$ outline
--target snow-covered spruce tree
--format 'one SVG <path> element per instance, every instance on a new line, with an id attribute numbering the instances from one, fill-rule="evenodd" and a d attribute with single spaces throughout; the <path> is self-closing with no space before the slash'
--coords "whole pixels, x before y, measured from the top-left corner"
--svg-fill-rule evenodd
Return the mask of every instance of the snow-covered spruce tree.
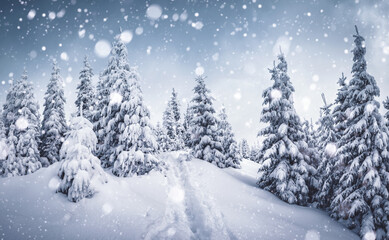
<path id="1" fill-rule="evenodd" d="M 95 91 L 92 85 L 92 81 L 93 75 L 92 69 L 88 61 L 88 57 L 84 57 L 84 66 L 82 70 L 80 72 L 79 78 L 80 82 L 77 87 L 77 98 L 75 102 L 77 109 L 77 116 L 80 116 L 80 110 L 81 102 L 83 107 L 82 112 L 83 112 L 83 116 L 90 121 L 92 121 L 92 119 L 96 102 L 95 95 Z"/>
<path id="2" fill-rule="evenodd" d="M 49 82 L 45 96 L 45 97 L 42 126 L 42 131 L 40 148 L 41 156 L 47 159 L 50 165 L 58 161 L 59 161 L 59 152 L 61 148 L 67 128 L 65 117 L 64 107 L 65 103 L 64 90 L 64 84 L 62 79 L 60 75 L 60 70 L 55 59 L 54 59 L 51 77 Z"/>
<path id="3" fill-rule="evenodd" d="M 306 120 L 303 122 L 304 142 L 308 145 L 303 149 L 305 149 L 305 153 L 308 157 L 310 157 L 305 160 L 311 165 L 317 169 L 318 166 L 320 161 L 319 156 L 319 154 L 317 148 L 317 143 L 316 138 L 317 136 L 313 126 L 313 123 Z"/>
<path id="4" fill-rule="evenodd" d="M 167 151 L 174 151 L 180 149 L 181 146 L 182 148 L 182 145 L 180 145 L 180 140 L 178 135 L 177 134 L 176 127 L 177 127 L 173 112 L 172 107 L 169 102 L 163 114 L 163 126 L 165 131 L 168 138 L 166 138 L 164 143 L 162 144 L 165 145 Z"/>
<path id="5" fill-rule="evenodd" d="M 103 72 L 100 76 L 96 88 L 96 101 L 94 110 L 92 113 L 92 120 L 94 132 L 96 133 L 97 140 L 96 153 L 98 157 L 102 160 L 101 158 L 104 153 L 101 149 L 103 148 L 104 136 L 104 122 L 103 122 L 105 114 L 101 113 L 105 110 L 105 108 L 109 103 L 109 89 L 107 86 L 107 77 L 108 69 Z M 102 165 L 105 166 L 104 161 L 102 161 Z"/>
<path id="6" fill-rule="evenodd" d="M 181 122 L 181 119 L 180 106 L 177 93 L 173 87 L 171 98 L 168 104 L 168 107 L 170 107 L 174 118 L 174 123 L 176 134 L 175 143 L 176 141 L 176 150 L 179 150 L 184 148 L 184 133 L 185 131 Z"/>
<path id="7" fill-rule="evenodd" d="M 80 116 L 72 119 L 70 129 L 67 133 L 66 140 L 62 146 L 60 155 L 61 157 L 61 165 L 58 174 L 61 180 L 60 186 L 57 191 L 67 194 L 69 201 L 77 202 L 85 198 L 92 197 L 95 192 L 95 188 L 96 181 L 107 182 L 104 170 L 100 167 L 100 160 L 92 154 L 96 146 L 97 140 L 95 133 L 93 131 L 93 126 L 91 122 L 82 116 L 82 107 L 81 105 Z"/>
<path id="8" fill-rule="evenodd" d="M 191 108 L 188 103 L 187 107 L 186 112 L 184 116 L 184 120 L 183 124 L 184 132 L 183 137 L 184 143 L 186 147 L 192 147 L 190 146 L 191 142 L 190 140 L 191 138 L 191 134 L 190 129 L 191 121 L 193 118 L 193 113 L 191 112 Z"/>
<path id="9" fill-rule="evenodd" d="M 320 160 L 321 160 L 318 168 L 319 188 L 318 192 L 316 196 L 316 201 L 319 207 L 323 209 L 328 209 L 329 206 L 334 197 L 334 188 L 338 185 L 339 181 L 339 175 L 334 167 L 337 160 L 336 155 L 337 147 L 336 145 L 338 141 L 339 136 L 335 129 L 335 125 L 331 109 L 332 104 L 328 105 L 327 104 L 324 97 L 324 94 L 322 94 L 324 105 L 321 109 L 321 114 L 320 118 L 318 122 L 319 126 L 316 134 L 317 138 L 317 147 L 319 155 Z"/>
<path id="10" fill-rule="evenodd" d="M 118 123 L 124 121 L 124 115 L 120 112 L 121 106 L 125 106 L 125 101 L 128 101 L 130 93 L 129 88 L 128 81 L 130 74 L 130 68 L 127 57 L 127 49 L 124 43 L 117 38 L 113 44 L 107 69 L 101 74 L 97 88 L 98 100 L 98 106 L 95 113 L 94 119 L 96 120 L 94 125 L 96 134 L 98 139 L 98 146 L 97 155 L 100 159 L 104 167 L 112 167 L 117 156 L 114 154 L 119 141 L 119 133 L 124 130 L 118 128 Z"/>
<path id="11" fill-rule="evenodd" d="M 264 102 L 261 117 L 261 122 L 267 124 L 266 128 L 261 129 L 258 135 L 264 137 L 263 146 L 259 155 L 264 159 L 260 159 L 259 176 L 258 184 L 260 188 L 267 190 L 273 193 L 283 200 L 289 203 L 295 203 L 301 205 L 307 205 L 315 190 L 317 183 L 313 177 L 316 172 L 314 168 L 306 161 L 307 157 L 304 148 L 308 145 L 304 141 L 304 134 L 300 119 L 297 114 L 294 107 L 292 95 L 294 89 L 290 80 L 287 74 L 287 64 L 282 53 L 278 56 L 279 64 L 269 71 L 272 75 L 271 80 L 274 81 L 273 86 L 266 89 L 263 93 Z"/>
<path id="12" fill-rule="evenodd" d="M 204 81 L 205 77 L 201 75 L 196 77 L 197 84 L 194 89 L 194 95 L 191 106 L 191 114 L 193 114 L 193 119 L 191 120 L 189 130 L 191 134 L 190 143 L 189 145 L 192 147 L 191 154 L 197 158 L 214 164 L 221 168 L 225 167 L 223 151 L 221 142 L 218 141 L 217 126 L 217 120 L 215 116 L 215 112 L 212 101 L 213 99 L 210 95 L 210 90 L 207 89 Z"/>
<path id="13" fill-rule="evenodd" d="M 247 159 L 251 156 L 249 156 L 250 152 L 250 147 L 246 139 L 242 139 L 240 146 L 241 150 L 241 154 L 243 158 Z"/>
<path id="14" fill-rule="evenodd" d="M 24 175 L 37 171 L 42 165 L 38 149 L 40 127 L 39 118 L 40 120 L 39 106 L 34 97 L 32 84 L 27 81 L 27 72 L 24 72 L 21 78 L 14 83 L 7 95 L 6 102 L 4 105 L 4 109 L 3 116 L 5 117 L 7 125 L 5 125 L 8 130 L 8 139 L 11 140 L 14 147 L 14 153 L 10 149 L 7 159 L 7 168 L 9 172 L 5 175 Z M 11 142 L 7 143 L 11 148 Z"/>
<path id="15" fill-rule="evenodd" d="M 6 161 L 4 161 L 2 173 L 5 177 L 11 176 L 15 176 L 19 175 L 19 169 L 23 169 L 23 163 L 16 158 L 16 149 L 17 141 L 18 141 L 15 135 L 14 136 L 15 128 L 16 130 L 15 125 L 11 125 L 7 139 L 7 156 Z"/>
<path id="16" fill-rule="evenodd" d="M 115 149 L 114 153 L 110 158 L 114 160 L 113 173 L 118 176 L 123 176 L 142 175 L 147 173 L 154 169 L 159 168 L 161 163 L 153 156 L 159 148 L 150 122 L 150 113 L 143 101 L 143 94 L 140 87 L 140 77 L 136 68 L 131 68 L 130 71 L 129 78 L 126 79 L 129 87 L 129 95 L 124 95 L 120 109 L 119 116 L 123 116 L 122 120 L 118 121 L 118 128 L 120 132 L 118 135 L 118 144 Z M 111 126 L 111 122 L 109 122 L 107 126 Z M 120 119 L 120 117 L 116 117 L 116 119 Z"/>
<path id="17" fill-rule="evenodd" d="M 162 127 L 160 123 L 158 122 L 156 126 L 154 132 L 155 130 L 155 136 L 157 136 L 158 150 L 162 151 L 163 152 L 169 151 L 169 147 L 170 139 L 167 135 L 166 130 Z"/>
<path id="18" fill-rule="evenodd" d="M 225 159 L 224 161 L 225 167 L 229 167 L 240 168 L 240 163 L 242 160 L 238 145 L 235 139 L 234 134 L 232 131 L 232 127 L 228 121 L 226 111 L 224 106 L 222 106 L 221 110 L 218 116 L 219 117 L 218 124 L 217 123 L 218 128 L 217 132 L 219 137 L 219 141 L 221 142 L 223 151 L 222 152 L 224 155 Z"/>
<path id="19" fill-rule="evenodd" d="M 381 93 L 373 76 L 369 75 L 366 71 L 367 67 L 366 61 L 364 57 L 366 50 L 363 44 L 364 40 L 356 27 L 355 43 L 352 72 L 353 76 L 348 85 L 347 110 L 346 108 L 347 117 L 344 131 L 339 142 L 339 159 L 336 165 L 344 167 L 343 174 L 340 179 L 338 187 L 335 192 L 335 197 L 331 204 L 333 216 L 346 222 L 349 227 L 359 231 L 361 238 L 369 236 L 375 236 L 378 240 L 389 239 L 389 188 L 388 139 L 388 131 L 379 110 L 379 104 L 375 99 Z"/>

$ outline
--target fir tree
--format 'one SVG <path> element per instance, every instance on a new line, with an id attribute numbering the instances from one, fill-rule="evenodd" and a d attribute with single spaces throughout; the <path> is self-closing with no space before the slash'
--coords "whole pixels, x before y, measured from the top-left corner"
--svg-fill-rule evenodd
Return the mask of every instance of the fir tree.
<path id="1" fill-rule="evenodd" d="M 8 155 L 9 150 L 8 147 L 6 134 L 6 130 L 2 120 L 0 117 L 0 176 L 3 176 L 5 173 L 6 166 L 6 162 Z M 2 116 L 2 109 L 0 106 L 0 116 Z"/>
<path id="2" fill-rule="evenodd" d="M 388 216 L 389 202 L 389 193 L 388 188 L 389 184 L 388 159 L 388 131 L 379 110 L 379 103 L 374 99 L 380 95 L 380 91 L 374 78 L 366 72 L 367 66 L 365 58 L 366 49 L 363 45 L 364 39 L 359 33 L 357 28 L 354 37 L 355 48 L 353 50 L 353 62 L 352 72 L 353 76 L 349 83 L 346 101 L 347 105 L 346 111 L 347 115 L 344 131 L 339 142 L 339 160 L 336 165 L 344 168 L 343 173 L 340 178 L 339 185 L 335 192 L 335 197 L 331 204 L 334 217 L 345 220 L 349 227 L 358 229 L 361 237 L 364 238 L 370 235 L 376 235 L 376 239 L 389 239 L 389 220 Z"/>
<path id="3" fill-rule="evenodd" d="M 315 169 L 306 161 L 307 157 L 305 153 L 307 145 L 304 141 L 304 133 L 302 129 L 300 120 L 294 108 L 292 95 L 294 89 L 287 74 L 287 64 L 282 53 L 278 56 L 279 64 L 271 70 L 272 76 L 273 86 L 263 91 L 264 105 L 261 116 L 261 122 L 269 125 L 260 131 L 258 135 L 264 137 L 263 146 L 259 155 L 261 156 L 259 171 L 259 179 L 258 184 L 260 188 L 270 191 L 288 203 L 296 203 L 300 205 L 306 205 L 310 199 L 311 193 L 317 185 L 312 177 L 315 173 Z"/>
<path id="4" fill-rule="evenodd" d="M 64 90 L 64 84 L 62 79 L 60 75 L 60 70 L 57 65 L 57 63 L 54 59 L 51 77 L 46 91 L 43 115 L 42 130 L 41 142 L 40 146 L 41 156 L 46 158 L 51 165 L 59 160 L 59 153 L 64 139 L 64 135 L 67 129 L 65 117 L 64 107 L 65 103 Z"/>
<path id="5" fill-rule="evenodd" d="M 69 201 L 77 202 L 84 198 L 89 198 L 93 196 L 96 190 L 95 190 L 93 182 L 97 181 L 106 182 L 105 172 L 103 170 L 100 165 L 100 160 L 92 154 L 96 146 L 97 140 L 95 133 L 93 131 L 93 125 L 87 119 L 82 116 L 82 104 L 81 102 L 80 111 L 80 117 L 76 117 L 72 120 L 71 127 L 67 135 L 66 140 L 62 146 L 61 151 L 61 164 L 58 175 L 62 181 L 57 191 L 67 194 Z"/>
<path id="6" fill-rule="evenodd" d="M 219 141 L 221 142 L 223 150 L 222 152 L 224 155 L 224 161 L 225 167 L 229 167 L 240 168 L 240 163 L 242 160 L 241 154 L 240 153 L 239 148 L 235 139 L 234 134 L 232 131 L 232 127 L 228 121 L 226 111 L 224 106 L 223 106 L 219 114 L 218 129 L 217 131 L 219 136 Z"/>
<path id="7" fill-rule="evenodd" d="M 129 78 L 127 79 L 130 95 L 125 95 L 120 110 L 120 116 L 124 116 L 123 121 L 119 122 L 118 127 L 121 131 L 118 137 L 119 141 L 114 154 L 111 158 L 115 159 L 113 169 L 113 173 L 118 176 L 123 176 L 142 175 L 147 173 L 154 169 L 158 169 L 161 163 L 154 156 L 158 148 L 158 144 L 150 123 L 150 115 L 149 111 L 145 105 L 143 99 L 143 94 L 140 87 L 140 77 L 136 68 L 131 68 Z"/>
<path id="8" fill-rule="evenodd" d="M 80 108 L 82 102 L 83 109 L 82 110 L 84 117 L 90 121 L 92 121 L 92 119 L 96 102 L 95 97 L 94 89 L 92 85 L 92 81 L 93 75 L 92 69 L 88 61 L 88 57 L 84 57 L 84 66 L 80 73 L 79 79 L 80 81 L 79 85 L 77 87 L 77 98 L 75 102 L 77 109 L 77 116 L 80 116 Z"/>
<path id="9" fill-rule="evenodd" d="M 304 148 L 305 150 L 305 155 L 307 156 L 306 161 L 315 168 L 317 168 L 319 164 L 319 154 L 317 148 L 316 133 L 314 129 L 313 123 L 306 120 L 303 122 L 304 142 L 308 145 Z"/>
<path id="10" fill-rule="evenodd" d="M 191 108 L 188 103 L 187 107 L 186 112 L 184 116 L 184 121 L 183 126 L 184 130 L 183 137 L 184 143 L 186 147 L 191 147 L 191 140 L 190 142 L 191 136 L 190 128 L 191 124 L 191 120 L 193 119 L 193 114 L 191 110 Z"/>
<path id="11" fill-rule="evenodd" d="M 170 139 L 167 134 L 165 129 L 162 127 L 160 126 L 162 125 L 158 122 L 156 127 L 155 130 L 155 136 L 157 136 L 158 148 L 160 151 L 165 152 L 170 150 Z"/>
<path id="12" fill-rule="evenodd" d="M 162 144 L 166 146 L 166 150 L 170 151 L 174 151 L 180 149 L 179 138 L 177 134 L 176 127 L 177 127 L 172 109 L 172 107 L 169 101 L 169 103 L 166 109 L 163 114 L 163 126 L 166 132 L 167 138 L 166 138 L 164 143 Z"/>
<path id="13" fill-rule="evenodd" d="M 339 137 L 335 129 L 335 125 L 331 109 L 332 104 L 328 105 L 327 104 L 324 97 L 324 94 L 322 94 L 324 105 L 321 109 L 321 116 L 319 120 L 319 127 L 316 135 L 317 137 L 317 147 L 319 154 L 321 160 L 318 168 L 319 184 L 319 190 L 316 197 L 316 200 L 320 208 L 327 209 L 330 205 L 331 201 L 333 200 L 335 187 L 339 184 L 339 175 L 337 170 L 339 170 L 334 168 L 335 164 L 337 161 L 336 155 L 337 147 L 336 145 L 338 141 Z"/>
<path id="14" fill-rule="evenodd" d="M 243 158 L 247 159 L 251 156 L 249 156 L 250 152 L 250 147 L 246 139 L 242 139 L 240 146 L 241 144 L 241 154 Z"/>
<path id="15" fill-rule="evenodd" d="M 184 146 L 184 142 L 182 136 L 183 138 L 184 131 L 180 121 L 181 116 L 180 118 L 179 104 L 177 98 L 177 94 L 173 88 L 172 95 L 172 96 L 163 115 L 163 125 L 170 139 L 169 143 L 167 143 L 169 146 L 169 150 L 173 151 L 182 149 Z"/>
<path id="16" fill-rule="evenodd" d="M 215 112 L 212 101 L 213 99 L 210 95 L 210 90 L 205 87 L 204 76 L 197 76 L 196 79 L 197 84 L 194 89 L 195 94 L 192 100 L 191 111 L 193 115 L 193 119 L 191 120 L 189 129 L 191 136 L 189 144 L 192 148 L 191 154 L 196 158 L 207 161 L 216 165 L 219 167 L 224 167 L 224 157 L 221 143 L 218 141 L 217 130 L 217 118 L 214 116 Z"/>
<path id="17" fill-rule="evenodd" d="M 20 80 L 15 81 L 7 95 L 6 102 L 4 105 L 3 119 L 5 119 L 5 126 L 8 131 L 8 154 L 6 163 L 3 167 L 3 173 L 7 176 L 25 175 L 32 173 L 41 168 L 42 164 L 38 149 L 40 127 L 39 120 L 39 106 L 34 97 L 32 84 L 27 81 L 27 74 L 25 71 Z"/>
<path id="18" fill-rule="evenodd" d="M 136 68 L 130 68 L 127 56 L 128 56 L 127 49 L 124 43 L 118 38 L 113 46 L 109 63 L 107 68 L 100 79 L 99 88 L 99 93 L 102 97 L 99 101 L 100 120 L 95 125 L 100 143 L 98 152 L 104 166 L 109 167 L 113 167 L 112 172 L 117 176 L 128 176 L 145 174 L 159 166 L 159 161 L 152 155 L 157 151 L 158 145 L 152 128 L 150 122 L 150 114 L 143 100 L 143 94 L 140 88 L 140 77 Z"/>

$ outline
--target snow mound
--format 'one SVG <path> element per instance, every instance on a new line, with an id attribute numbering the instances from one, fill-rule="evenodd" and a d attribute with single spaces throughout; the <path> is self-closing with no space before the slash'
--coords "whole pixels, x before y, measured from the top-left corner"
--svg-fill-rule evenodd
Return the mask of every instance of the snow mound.
<path id="1" fill-rule="evenodd" d="M 258 164 L 244 159 L 240 169 L 220 169 L 212 164 L 196 159 L 191 159 L 185 151 L 162 154 L 158 157 L 169 166 L 165 172 L 152 171 L 148 175 L 125 178 L 117 178 L 107 171 L 108 183 L 99 185 L 96 194 L 91 199 L 86 198 L 76 203 L 67 200 L 66 195 L 55 192 L 57 173 L 61 163 L 57 163 L 26 176 L 0 179 L 0 235 L 5 239 L 26 239 L 30 238 L 47 239 L 250 239 L 359 239 L 356 235 L 330 218 L 322 211 L 288 204 L 256 186 Z"/>

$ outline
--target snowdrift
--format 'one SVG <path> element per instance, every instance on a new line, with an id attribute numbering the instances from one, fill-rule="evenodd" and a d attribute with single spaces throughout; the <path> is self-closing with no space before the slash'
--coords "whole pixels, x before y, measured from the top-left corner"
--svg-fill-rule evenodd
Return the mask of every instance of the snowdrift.
<path id="1" fill-rule="evenodd" d="M 0 238 L 9 239 L 210 239 L 307 239 L 311 240 L 322 239 L 358 239 L 358 236 L 330 218 L 323 211 L 286 204 L 271 194 L 256 187 L 257 164 L 247 160 L 242 161 L 242 169 L 220 169 L 209 163 L 199 160 L 185 161 L 184 152 L 162 153 L 160 157 L 170 168 L 163 173 L 152 171 L 149 175 L 129 178 L 118 178 L 107 172 L 109 183 L 95 186 L 98 191 L 92 199 L 85 199 L 77 203 L 68 201 L 66 195 L 56 192 L 59 182 L 57 175 L 59 163 L 26 176 L 0 179 Z"/>

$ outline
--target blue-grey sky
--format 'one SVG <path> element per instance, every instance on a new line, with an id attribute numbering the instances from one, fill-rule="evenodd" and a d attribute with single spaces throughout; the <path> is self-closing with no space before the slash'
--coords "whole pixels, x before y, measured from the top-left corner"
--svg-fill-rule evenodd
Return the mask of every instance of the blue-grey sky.
<path id="1" fill-rule="evenodd" d="M 161 120 L 162 114 L 173 87 L 179 92 L 183 114 L 187 101 L 191 99 L 196 71 L 204 70 L 207 84 L 215 98 L 215 106 L 218 111 L 223 103 L 238 139 L 246 138 L 253 144 L 260 126 L 259 121 L 262 101 L 261 92 L 272 83 L 267 69 L 271 67 L 281 46 L 289 64 L 289 73 L 296 90 L 294 97 L 296 109 L 302 118 L 317 120 L 322 103 L 320 93 L 324 91 L 329 102 L 334 100 L 337 88 L 337 80 L 343 71 L 349 79 L 352 63 L 352 56 L 354 25 L 358 25 L 360 32 L 366 39 L 368 70 L 376 79 L 381 89 L 381 100 L 389 94 L 388 74 L 389 52 L 389 3 L 384 1 L 344 1 L 324 0 L 320 1 L 282 0 L 277 1 L 261 0 L 234 1 L 192 0 L 149 1 L 135 0 L 92 0 L 2 0 L 0 4 L 0 103 L 4 102 L 10 78 L 19 78 L 24 68 L 28 71 L 30 80 L 34 83 L 37 99 L 41 106 L 51 70 L 50 60 L 54 57 L 58 60 L 62 76 L 66 84 L 65 93 L 67 100 L 67 119 L 74 110 L 75 93 L 83 57 L 88 55 L 96 77 L 107 66 L 108 58 L 100 47 L 96 53 L 96 43 L 111 42 L 120 31 L 129 32 L 126 36 L 130 65 L 138 66 L 141 74 L 144 98 L 151 111 L 151 118 L 154 123 Z"/>

